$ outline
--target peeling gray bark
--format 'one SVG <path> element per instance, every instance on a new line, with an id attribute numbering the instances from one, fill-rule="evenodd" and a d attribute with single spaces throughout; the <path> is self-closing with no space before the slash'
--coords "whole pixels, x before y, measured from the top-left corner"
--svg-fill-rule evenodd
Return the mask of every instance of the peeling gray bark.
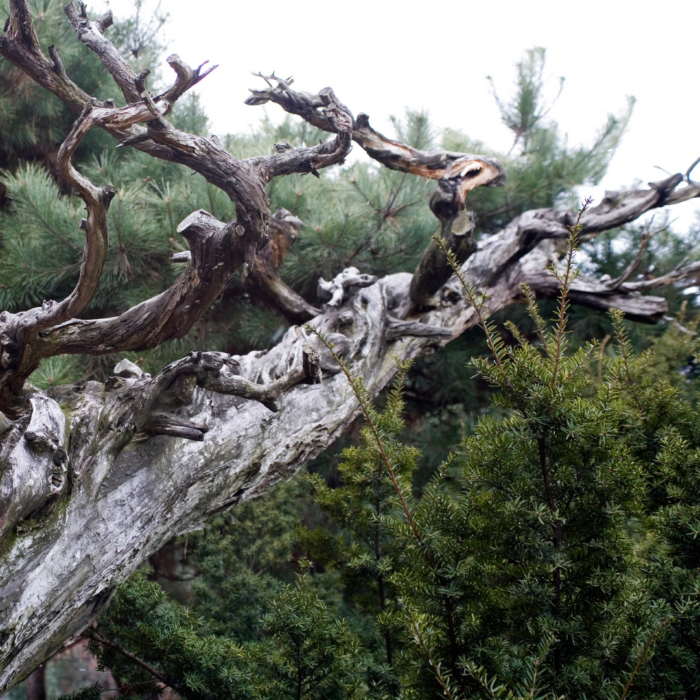
<path id="1" fill-rule="evenodd" d="M 448 152 L 422 152 L 376 133 L 364 114 L 354 118 L 328 87 L 315 95 L 293 92 L 289 80 L 253 93 L 249 105 L 272 101 L 336 136 L 312 148 L 278 148 L 276 154 L 238 161 L 217 142 L 175 130 L 165 119 L 172 103 L 207 73 L 184 65 L 175 54 L 168 59 L 177 76 L 172 88 L 154 97 L 104 35 L 112 20 L 109 13 L 94 21 L 70 4 L 66 10 L 82 42 L 98 53 L 129 104 L 98 103 L 69 80 L 54 46 L 46 58 L 38 44 L 25 0 L 10 0 L 11 16 L 0 39 L 0 53 L 81 115 L 60 151 L 61 174 L 87 202 L 86 243 L 77 287 L 66 300 L 16 314 L 0 313 L 0 693 L 21 679 L 83 629 L 106 607 L 116 586 L 173 536 L 198 528 L 207 517 L 259 495 L 331 444 L 360 410 L 353 393 L 326 347 L 301 327 L 293 325 L 275 349 L 241 356 L 194 352 L 151 377 L 128 361 L 119 362 L 110 381 L 38 391 L 25 381 L 41 358 L 64 353 L 98 354 L 147 348 L 184 334 L 219 295 L 236 269 L 247 264 L 252 286 L 296 323 L 311 318 L 374 396 L 395 376 L 397 361 L 433 352 L 477 322 L 441 251 L 431 242 L 416 271 L 377 279 L 351 267 L 331 281 L 319 280 L 319 310 L 283 284 L 277 271 L 302 223 L 283 209 L 271 215 L 265 185 L 275 176 L 316 170 L 343 161 L 352 139 L 385 166 L 439 181 L 430 206 L 469 283 L 488 296 L 485 310 L 490 314 L 522 299 L 522 283 L 540 297 L 556 296 L 558 288 L 546 265 L 559 262 L 556 241 L 566 238 L 577 214 L 553 209 L 525 212 L 500 232 L 476 243 L 465 197 L 475 187 L 503 184 L 504 167 L 492 158 Z M 190 246 L 181 275 L 168 290 L 114 318 L 86 320 L 78 318 L 97 286 L 108 243 L 106 214 L 114 189 L 97 188 L 71 166 L 71 155 L 91 127 L 103 128 L 125 145 L 187 166 L 227 193 L 237 206 L 237 220 L 223 223 L 204 210 L 191 213 L 177 228 Z M 692 262 L 657 280 L 630 282 L 633 265 L 617 281 L 578 277 L 569 293 L 572 301 L 601 309 L 618 308 L 634 319 L 653 322 L 666 315 L 666 300 L 641 293 L 666 284 L 694 284 L 700 274 L 700 264 Z M 639 190 L 612 193 L 580 218 L 584 238 L 634 220 L 651 209 L 700 196 L 700 186 L 686 172 Z"/>

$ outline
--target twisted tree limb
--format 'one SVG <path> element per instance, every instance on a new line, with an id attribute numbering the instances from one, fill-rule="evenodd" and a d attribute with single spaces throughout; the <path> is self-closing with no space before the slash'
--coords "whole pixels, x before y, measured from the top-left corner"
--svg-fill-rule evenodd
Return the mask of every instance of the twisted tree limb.
<path id="1" fill-rule="evenodd" d="M 431 179 L 458 179 L 464 191 L 460 193 L 462 200 L 468 191 L 482 185 L 497 186 L 505 183 L 505 171 L 501 163 L 493 158 L 440 150 L 427 152 L 416 149 L 406 144 L 387 138 L 370 127 L 367 114 L 360 113 L 352 123 L 352 139 L 366 151 L 369 156 L 389 168 Z M 316 128 L 333 133 L 337 132 L 337 127 L 324 105 L 322 92 L 316 95 L 294 91 L 289 87 L 294 81 L 290 78 L 284 80 L 277 77 L 256 74 L 267 82 L 268 88 L 261 90 L 251 90 L 252 95 L 245 102 L 249 105 L 260 105 L 270 102 L 280 105 L 285 111 L 301 117 Z"/>
<path id="2" fill-rule="evenodd" d="M 42 358 L 63 353 L 101 354 L 123 350 L 153 347 L 170 339 L 182 337 L 223 290 L 232 274 L 245 263 L 252 269 L 257 252 L 267 245 L 270 214 L 266 184 L 275 176 L 299 172 L 310 172 L 342 161 L 349 150 L 352 118 L 329 88 L 320 94 L 337 136 L 312 148 L 290 149 L 276 155 L 242 161 L 235 158 L 218 143 L 177 130 L 165 120 L 173 102 L 208 73 L 190 69 L 174 54 L 168 59 L 177 76 L 174 86 L 155 99 L 145 87 L 146 71 L 137 76 L 103 33 L 111 23 L 111 14 L 90 22 L 84 4 L 79 11 L 70 3 L 65 10 L 82 41 L 98 54 L 130 104 L 118 109 L 89 98 L 84 102 L 82 113 L 60 151 L 62 177 L 83 196 L 89 209 L 85 225 L 87 239 L 79 283 L 73 295 L 59 305 L 50 302 L 22 314 L 0 316 L 0 407 L 10 408 L 26 380 Z M 185 270 L 169 290 L 115 318 L 89 322 L 74 319 L 90 301 L 100 276 L 108 241 L 106 211 L 114 188 L 99 191 L 70 165 L 70 157 L 84 135 L 95 125 L 159 157 L 187 165 L 225 191 L 236 205 L 237 219 L 226 225 L 208 220 L 206 212 L 194 213 L 177 230 L 189 241 L 192 257 Z M 54 48 L 54 64 L 50 64 L 40 49 L 25 0 L 11 0 L 11 14 L 0 42 L 0 52 L 71 106 L 84 97 L 71 86 Z M 146 123 L 146 132 L 132 133 L 134 125 Z"/>
<path id="3" fill-rule="evenodd" d="M 148 348 L 185 333 L 226 286 L 234 270 L 247 263 L 251 279 L 291 317 L 309 318 L 374 395 L 395 375 L 397 361 L 434 351 L 476 323 L 475 314 L 432 243 L 414 274 L 401 273 L 378 280 L 353 268 L 320 285 L 323 308 L 312 307 L 283 285 L 277 273 L 289 239 L 300 227 L 283 212 L 271 216 L 266 186 L 271 178 L 294 172 L 309 172 L 343 161 L 353 140 L 385 166 L 439 181 L 430 204 L 470 283 L 489 296 L 485 310 L 492 313 L 522 299 L 523 282 L 542 298 L 559 292 L 547 265 L 558 261 L 556 241 L 567 236 L 575 215 L 568 211 L 549 209 L 525 212 L 500 232 L 476 243 L 465 199 L 473 187 L 503 184 L 504 168 L 492 158 L 445 152 L 424 153 L 376 133 L 362 114 L 355 119 L 328 88 L 315 95 L 292 92 L 286 80 L 254 94 L 253 104 L 272 100 L 336 137 L 310 149 L 280 149 L 273 155 L 238 161 L 217 142 L 176 130 L 165 119 L 173 102 L 207 73 L 170 58 L 177 77 L 172 88 L 155 97 L 104 36 L 112 16 L 90 21 L 84 6 L 67 10 L 81 40 L 101 57 L 129 104 L 97 103 L 71 82 L 54 47 L 47 59 L 38 45 L 25 0 L 10 0 L 11 15 L 0 41 L 0 53 L 81 115 L 61 150 L 61 173 L 87 202 L 86 241 L 79 281 L 68 299 L 0 319 L 0 693 L 12 685 L 81 631 L 105 608 L 116 586 L 168 540 L 197 526 L 207 517 L 261 494 L 331 444 L 359 411 L 356 398 L 326 347 L 294 325 L 273 350 L 234 357 L 221 353 L 195 353 L 172 364 L 152 378 L 127 361 L 119 362 L 110 380 L 38 391 L 23 382 L 40 358 L 63 353 L 95 354 Z M 205 211 L 192 212 L 177 228 L 191 246 L 183 272 L 168 290 L 114 318 L 86 320 L 77 317 L 95 291 L 107 245 L 106 213 L 113 190 L 97 188 L 73 168 L 70 158 L 80 140 L 94 125 L 150 155 L 186 165 L 226 192 L 236 204 L 237 220 L 222 223 Z M 700 263 L 688 263 L 657 280 L 630 282 L 630 274 L 613 282 L 579 277 L 570 292 L 572 301 L 600 308 L 619 308 L 632 318 L 653 322 L 667 313 L 666 300 L 640 293 L 661 285 L 696 283 Z M 649 210 L 700 196 L 700 187 L 690 179 L 691 169 L 643 189 L 612 193 L 580 219 L 585 238 L 634 220 Z"/>
<path id="4" fill-rule="evenodd" d="M 309 303 L 281 280 L 279 272 L 281 266 L 299 235 L 303 222 L 288 211 L 281 208 L 271 216 L 268 232 L 270 243 L 258 253 L 251 271 L 251 289 L 273 305 L 289 320 L 294 323 L 304 322 L 320 314 L 321 310 Z"/>

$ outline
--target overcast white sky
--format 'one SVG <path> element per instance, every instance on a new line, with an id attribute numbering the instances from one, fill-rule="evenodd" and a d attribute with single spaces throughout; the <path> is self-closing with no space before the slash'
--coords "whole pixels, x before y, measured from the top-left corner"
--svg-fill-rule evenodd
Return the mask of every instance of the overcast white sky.
<path id="1" fill-rule="evenodd" d="M 163 0 L 162 6 L 171 16 L 166 32 L 169 48 L 193 66 L 207 59 L 221 66 L 198 87 L 216 134 L 248 130 L 262 115 L 262 108 L 243 105 L 248 89 L 263 82 L 249 74 L 255 71 L 295 77 L 295 88 L 313 92 L 330 85 L 354 113 L 367 112 L 375 129 L 391 133 L 388 116 L 401 115 L 406 107 L 428 110 L 436 126 L 457 128 L 497 148 L 508 150 L 512 137 L 501 122 L 485 76 L 492 75 L 501 96 L 509 96 L 514 74 L 514 65 L 528 48 L 539 45 L 547 49 L 547 71 L 554 90 L 558 76 L 566 76 L 565 90 L 551 112 L 572 143 L 589 142 L 610 112 L 623 110 L 628 94 L 638 99 L 631 125 L 602 185 L 608 189 L 665 177 L 655 166 L 682 173 L 700 154 L 700 94 L 698 37 L 700 29 L 700 0 L 664 2 L 618 0 L 574 2 L 562 0 L 457 0 L 398 2 L 391 0 L 355 0 L 351 3 L 335 3 L 318 0 L 209 1 Z M 674 208 L 684 224 L 692 221 L 700 203 L 692 202 Z M 110 5 L 116 16 L 130 14 L 130 0 L 111 0 Z M 267 105 L 272 117 L 281 111 L 277 106 Z"/>

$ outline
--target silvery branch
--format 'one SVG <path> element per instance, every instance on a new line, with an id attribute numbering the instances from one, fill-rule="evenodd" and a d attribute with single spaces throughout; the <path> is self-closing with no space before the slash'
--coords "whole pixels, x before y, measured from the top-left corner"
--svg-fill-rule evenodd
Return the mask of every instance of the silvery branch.
<path id="1" fill-rule="evenodd" d="M 0 38 L 0 54 L 76 113 L 76 121 L 59 152 L 60 175 L 84 200 L 87 214 L 80 225 L 86 235 L 79 278 L 69 297 L 17 313 L 0 313 L 0 694 L 27 675 L 93 621 L 108 603 L 116 587 L 173 536 L 198 528 L 205 519 L 261 494 L 330 445 L 359 412 L 358 402 L 326 347 L 303 324 L 322 332 L 374 396 L 389 383 L 400 360 L 434 352 L 477 322 L 441 249 L 430 241 L 416 270 L 378 279 L 350 267 L 330 281 L 320 280 L 317 308 L 284 284 L 278 270 L 303 223 L 285 210 L 271 213 L 267 186 L 275 177 L 317 171 L 343 162 L 354 142 L 382 166 L 437 181 L 429 205 L 469 284 L 488 296 L 485 310 L 491 313 L 522 300 L 523 282 L 540 298 L 555 296 L 559 288 L 547 265 L 559 263 L 557 240 L 566 239 L 577 213 L 553 208 L 524 212 L 500 231 L 477 242 L 466 198 L 474 188 L 504 185 L 505 167 L 492 157 L 444 151 L 423 152 L 375 132 L 365 114 L 354 115 L 328 87 L 315 94 L 292 91 L 291 82 L 268 75 L 265 88 L 253 90 L 248 105 L 274 103 L 330 134 L 328 140 L 308 149 L 279 143 L 274 154 L 238 160 L 214 137 L 208 139 L 178 130 L 167 119 L 173 104 L 211 71 L 187 66 L 176 54 L 167 59 L 175 74 L 173 85 L 159 96 L 148 91 L 146 72 L 137 75 L 106 36 L 112 14 L 91 21 L 84 7 L 65 7 L 78 39 L 98 55 L 128 104 L 121 108 L 95 99 L 70 80 L 54 46 L 46 57 L 37 38 L 26 0 L 10 0 L 10 17 Z M 113 318 L 81 319 L 97 288 L 109 246 L 107 212 L 116 188 L 96 186 L 72 165 L 73 154 L 90 129 L 103 129 L 124 146 L 189 168 L 229 195 L 238 215 L 234 221 L 220 221 L 207 211 L 193 211 L 177 228 L 190 250 L 176 257 L 184 266 L 171 288 Z M 119 362 L 111 379 L 38 391 L 26 381 L 42 359 L 65 354 L 95 355 L 148 349 L 186 334 L 225 289 L 233 274 L 243 266 L 266 299 L 294 323 L 273 350 L 240 356 L 211 352 L 192 353 L 150 377 L 129 361 Z M 571 301 L 600 309 L 619 308 L 630 318 L 655 323 L 668 312 L 664 298 L 641 294 L 661 284 L 696 284 L 700 266 L 693 262 L 658 280 L 630 281 L 631 272 L 613 282 L 579 275 L 570 293 Z M 589 237 L 633 221 L 650 210 L 699 196 L 700 186 L 680 173 L 638 190 L 612 192 L 581 217 L 581 237 Z"/>

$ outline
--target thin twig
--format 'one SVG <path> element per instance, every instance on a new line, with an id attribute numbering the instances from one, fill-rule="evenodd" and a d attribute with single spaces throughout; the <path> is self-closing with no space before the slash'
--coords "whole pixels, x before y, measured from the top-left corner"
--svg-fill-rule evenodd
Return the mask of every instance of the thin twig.
<path id="1" fill-rule="evenodd" d="M 677 219 L 675 219 L 669 223 L 650 232 L 648 230 L 643 232 L 639 248 L 634 260 L 630 263 L 621 276 L 608 282 L 607 285 L 612 289 L 618 289 L 621 285 L 625 283 L 642 262 L 643 255 L 650 240 L 657 234 L 669 228 Z M 650 226 L 653 221 L 653 217 L 649 224 Z"/>
<path id="2" fill-rule="evenodd" d="M 588 207 L 592 200 L 588 197 L 579 211 L 576 222 L 570 230 L 569 244 L 567 251 L 565 272 L 561 280 L 561 292 L 558 325 L 557 326 L 557 338 L 552 379 L 552 384 L 556 383 L 558 370 L 561 358 L 562 349 L 566 325 L 566 320 L 567 298 L 570 286 L 574 252 L 575 253 L 577 237 L 581 230 L 581 217 Z"/>
<path id="3" fill-rule="evenodd" d="M 171 683 L 166 676 L 135 655 L 118 645 L 103 637 L 94 629 L 92 630 L 85 630 L 81 635 L 95 641 L 116 651 L 141 667 L 149 673 L 155 678 L 169 687 L 173 687 Z"/>
<path id="4" fill-rule="evenodd" d="M 416 525 L 397 479 L 394 469 L 386 452 L 377 428 L 373 421 L 365 400 L 358 388 L 342 358 L 334 350 L 334 346 L 316 329 L 310 326 L 306 326 L 307 330 L 317 336 L 324 344 L 338 364 L 348 381 L 352 390 L 359 402 L 365 418 L 372 432 L 383 462 L 386 466 L 394 487 L 401 502 L 403 510 L 417 540 L 422 544 L 422 534 Z"/>
<path id="5" fill-rule="evenodd" d="M 437 234 L 433 238 L 436 242 L 438 246 L 445 255 L 450 266 L 458 278 L 468 298 L 470 305 L 477 316 L 478 322 L 484 330 L 488 344 L 499 370 L 503 371 L 503 366 L 496 348 L 495 340 L 493 340 L 491 331 L 481 310 L 484 301 L 486 297 L 483 294 L 480 301 L 477 297 L 477 292 L 467 282 L 457 263 L 455 256 L 447 246 L 447 241 Z"/>
<path id="6" fill-rule="evenodd" d="M 451 692 L 447 682 L 440 672 L 439 665 L 435 663 L 426 644 L 423 639 L 418 626 L 414 619 L 409 607 L 406 608 L 414 635 L 424 653 L 438 680 L 448 700 L 457 700 Z"/>
<path id="7" fill-rule="evenodd" d="M 620 698 L 620 700 L 625 700 L 626 697 L 642 665 L 646 659 L 646 657 L 653 643 L 661 632 L 663 628 L 675 621 L 675 617 L 670 617 L 659 625 L 649 638 L 643 647 L 642 652 L 628 681 Z"/>

